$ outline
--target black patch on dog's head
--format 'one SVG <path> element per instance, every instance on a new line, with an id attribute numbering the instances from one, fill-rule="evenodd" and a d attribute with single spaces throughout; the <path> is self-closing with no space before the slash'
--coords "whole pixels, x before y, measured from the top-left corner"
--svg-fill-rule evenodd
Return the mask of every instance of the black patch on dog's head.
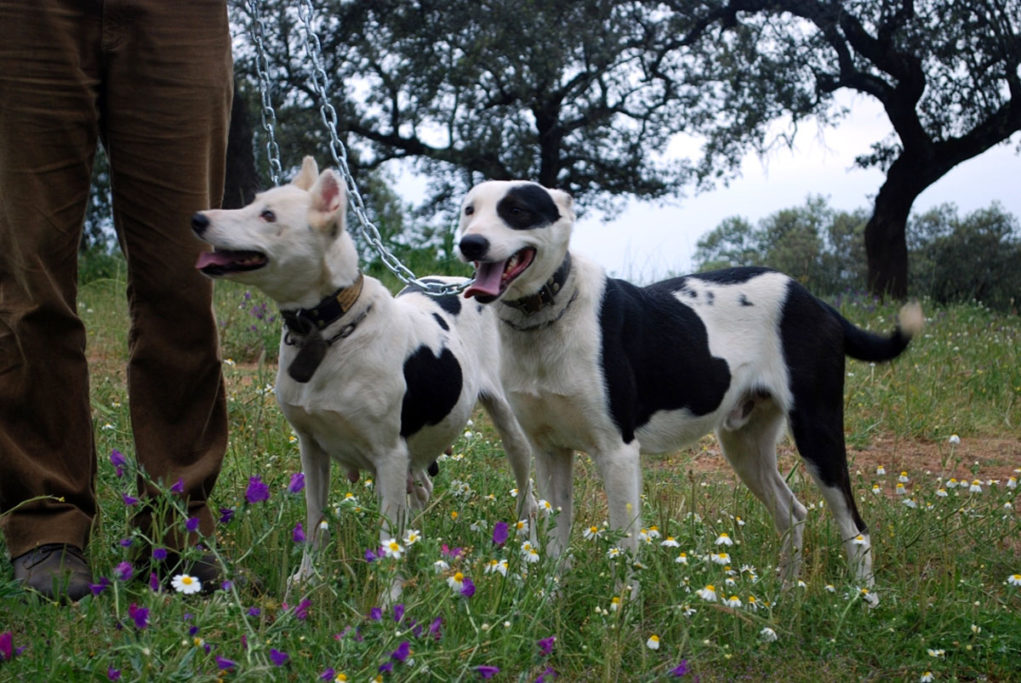
<path id="1" fill-rule="evenodd" d="M 551 195 L 541 185 L 531 183 L 512 187 L 502 199 L 497 203 L 497 213 L 506 224 L 513 229 L 521 230 L 537 228 L 553 224 L 561 217 L 558 209 Z"/>

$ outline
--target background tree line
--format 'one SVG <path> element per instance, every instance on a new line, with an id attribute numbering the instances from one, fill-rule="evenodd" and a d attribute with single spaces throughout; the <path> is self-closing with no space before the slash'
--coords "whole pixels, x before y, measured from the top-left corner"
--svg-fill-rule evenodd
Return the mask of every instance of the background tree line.
<path id="1" fill-rule="evenodd" d="M 709 189 L 734 177 L 744 155 L 791 143 L 804 120 L 834 125 L 846 114 L 833 100 L 837 91 L 852 91 L 880 101 L 894 133 L 864 149 L 856 163 L 886 172 L 861 236 L 866 285 L 874 294 L 903 297 L 908 291 L 909 213 L 916 196 L 958 164 L 1010 139 L 1021 127 L 1021 0 L 589 0 L 571 3 L 536 0 L 315 0 L 323 58 L 339 120 L 337 133 L 348 147 L 354 173 L 389 240 L 405 248 L 426 245 L 445 253 L 455 199 L 481 178 L 527 178 L 572 192 L 581 210 L 618 211 L 626 200 L 666 201 Z M 277 134 L 286 164 L 297 164 L 303 154 L 328 148 L 308 68 L 303 63 L 305 35 L 291 0 L 231 0 L 240 120 L 258 121 L 260 109 L 253 46 L 249 33 L 254 8 L 264 17 L 270 94 L 277 115 Z M 261 157 L 243 159 L 244 148 L 262 150 L 266 138 L 259 125 L 249 125 L 231 156 L 230 203 L 269 181 Z M 406 206 L 389 190 L 394 162 L 407 163 L 429 180 L 428 197 L 417 207 Z M 678 132 L 699 137 L 704 143 L 696 158 L 669 158 L 663 151 Z"/>

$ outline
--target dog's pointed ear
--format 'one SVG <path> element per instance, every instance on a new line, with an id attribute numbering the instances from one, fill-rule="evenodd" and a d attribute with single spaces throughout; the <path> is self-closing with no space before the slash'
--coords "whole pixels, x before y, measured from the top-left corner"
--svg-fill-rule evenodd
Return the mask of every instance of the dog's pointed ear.
<path id="1" fill-rule="evenodd" d="M 309 224 L 323 230 L 329 226 L 336 226 L 343 227 L 346 209 L 346 190 L 339 176 L 331 168 L 322 172 L 310 190 L 311 198 L 311 203 L 309 211 Z"/>
<path id="2" fill-rule="evenodd" d="M 293 179 L 292 184 L 301 189 L 308 191 L 316 181 L 319 173 L 316 161 L 313 156 L 305 156 L 299 174 Z"/>

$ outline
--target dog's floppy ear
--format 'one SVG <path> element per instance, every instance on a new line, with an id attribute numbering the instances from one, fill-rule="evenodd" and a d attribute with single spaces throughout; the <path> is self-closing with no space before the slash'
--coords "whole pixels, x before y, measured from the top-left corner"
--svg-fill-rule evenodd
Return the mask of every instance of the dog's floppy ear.
<path id="1" fill-rule="evenodd" d="M 301 189 L 308 191 L 314 184 L 319 174 L 317 164 L 315 160 L 312 156 L 305 156 L 303 160 L 302 168 L 297 176 L 293 179 L 292 184 Z"/>
<path id="2" fill-rule="evenodd" d="M 547 189 L 556 204 L 562 216 L 569 219 L 573 223 L 575 216 L 573 205 L 573 197 L 568 193 L 562 190 L 556 189 Z"/>
<path id="3" fill-rule="evenodd" d="M 315 183 L 310 189 L 311 203 L 309 210 L 309 224 L 319 229 L 342 225 L 346 208 L 346 190 L 341 180 L 334 171 L 327 169 L 322 172 Z"/>

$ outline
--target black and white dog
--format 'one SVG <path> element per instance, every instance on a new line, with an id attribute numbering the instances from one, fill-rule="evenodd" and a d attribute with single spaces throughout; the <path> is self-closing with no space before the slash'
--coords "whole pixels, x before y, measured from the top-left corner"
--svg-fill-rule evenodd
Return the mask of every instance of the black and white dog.
<path id="1" fill-rule="evenodd" d="M 589 453 L 601 473 L 607 495 L 611 528 L 628 531 L 627 548 L 637 550 L 641 488 L 640 453 L 668 453 L 714 430 L 726 457 L 742 480 L 767 507 L 783 540 L 780 567 L 785 582 L 797 577 L 806 511 L 777 470 L 775 446 L 786 425 L 836 520 L 853 573 L 862 581 L 872 582 L 869 533 L 858 512 L 850 486 L 843 432 L 844 355 L 867 361 L 886 361 L 899 355 L 922 325 L 921 307 L 912 303 L 901 309 L 897 331 L 887 338 L 860 330 L 789 277 L 764 268 L 737 268 L 670 279 L 643 288 L 605 275 L 602 268 L 570 253 L 569 243 L 574 217 L 570 195 L 525 181 L 489 181 L 472 188 L 462 203 L 459 248 L 463 259 L 476 263 L 476 281 L 465 294 L 497 308 L 503 345 L 502 372 L 505 391 L 535 451 L 538 492 L 562 513 L 549 550 L 556 555 L 567 546 L 572 515 L 572 460 L 575 449 Z"/>
<path id="2" fill-rule="evenodd" d="M 512 413 L 500 383 L 498 323 L 491 309 L 463 303 L 456 294 L 435 298 L 409 287 L 395 299 L 379 281 L 360 273 L 357 250 L 345 228 L 346 196 L 344 185 L 331 169 L 319 174 L 315 161 L 308 156 L 294 182 L 259 194 L 251 205 L 237 210 L 209 210 L 194 215 L 193 230 L 215 250 L 201 255 L 195 267 L 212 277 L 224 277 L 257 287 L 280 305 L 286 325 L 281 341 L 275 392 L 280 407 L 298 435 L 302 466 L 306 481 L 307 522 L 319 547 L 326 540 L 319 527 L 328 498 L 330 457 L 346 468 L 353 481 L 361 469 L 373 473 L 384 520 L 381 538 L 400 537 L 407 521 L 407 499 L 420 508 L 427 501 L 433 487 L 425 471 L 463 430 L 477 402 L 483 403 L 503 441 L 519 488 L 519 515 L 533 516 L 536 505 L 529 488 L 530 448 Z M 315 571 L 308 551 L 294 580 L 309 578 Z"/>

